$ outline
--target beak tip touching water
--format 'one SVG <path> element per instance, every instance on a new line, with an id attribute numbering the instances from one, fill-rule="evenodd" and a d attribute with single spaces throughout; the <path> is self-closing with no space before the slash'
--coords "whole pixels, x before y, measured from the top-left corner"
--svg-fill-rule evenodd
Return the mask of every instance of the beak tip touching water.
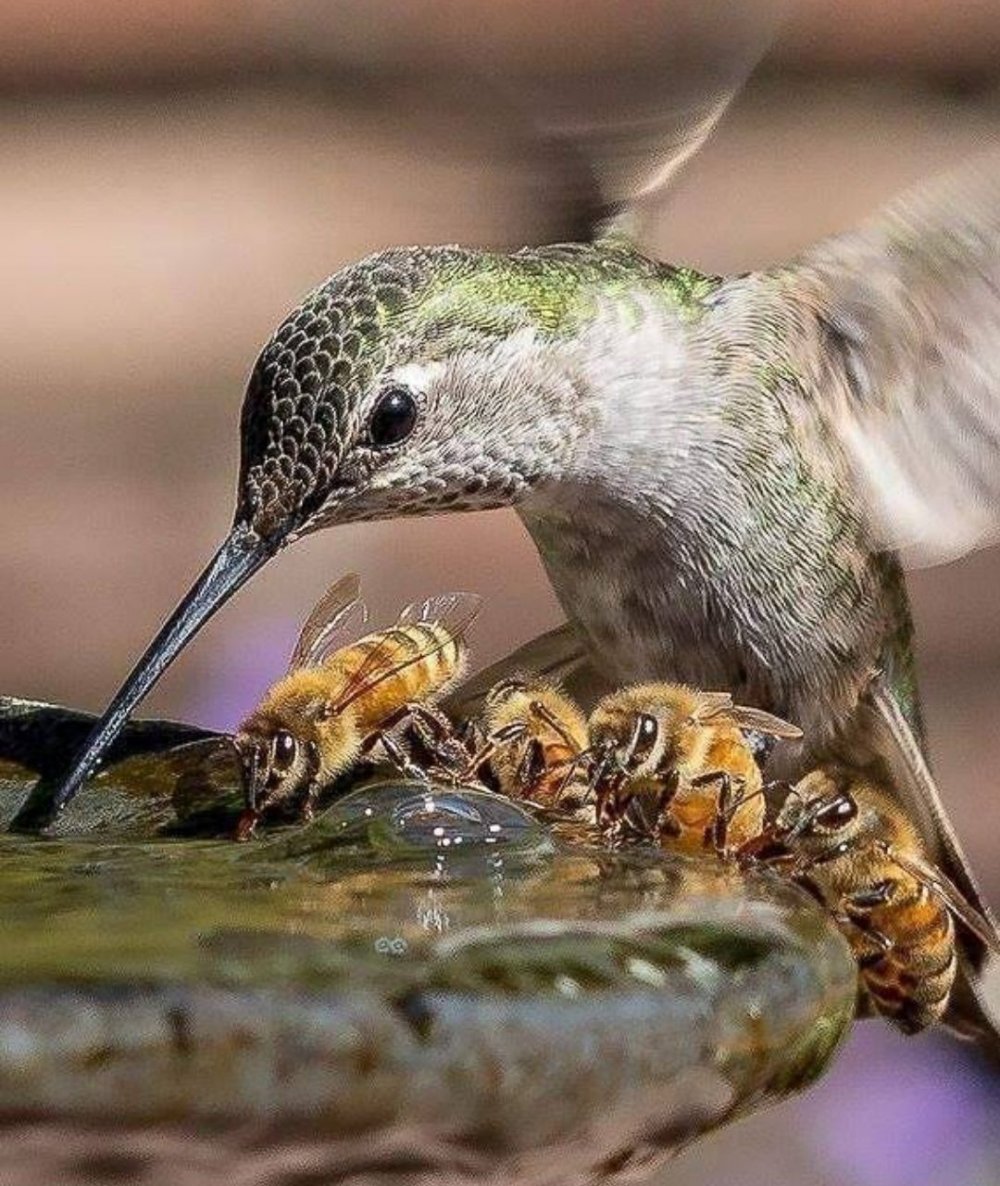
<path id="1" fill-rule="evenodd" d="M 277 550 L 275 542 L 263 539 L 249 528 L 238 524 L 231 531 L 213 559 L 168 619 L 99 720 L 64 778 L 57 783 L 40 779 L 10 825 L 15 832 L 38 832 L 51 823 L 100 764 L 102 758 L 117 739 L 134 708 L 154 685 L 187 643 L 214 614 Z"/>

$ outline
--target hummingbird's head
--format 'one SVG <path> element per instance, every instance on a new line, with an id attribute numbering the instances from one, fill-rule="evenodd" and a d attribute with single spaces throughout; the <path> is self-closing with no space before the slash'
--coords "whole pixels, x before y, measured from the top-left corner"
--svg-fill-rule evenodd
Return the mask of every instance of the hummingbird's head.
<path id="1" fill-rule="evenodd" d="M 57 787 L 40 784 L 14 822 L 25 829 L 39 826 L 61 809 L 92 771 L 137 704 L 202 625 L 286 542 L 328 524 L 413 513 L 490 508 L 514 503 L 543 481 L 556 477 L 590 424 L 568 354 L 557 348 L 572 341 L 574 329 L 591 310 L 592 282 L 608 280 L 612 264 L 592 248 L 562 247 L 503 256 L 450 248 L 389 250 L 343 270 L 316 289 L 279 327 L 254 366 L 243 406 L 241 479 L 234 525 L 216 555 L 159 632 L 94 729 L 63 782 Z"/>
<path id="2" fill-rule="evenodd" d="M 556 474 L 586 424 L 573 380 L 555 350 L 580 312 L 579 280 L 558 256 L 535 252 L 506 256 L 449 248 L 389 250 L 344 269 L 317 288 L 283 322 L 257 359 L 246 394 L 242 419 L 242 467 L 237 518 L 262 539 L 292 538 L 331 523 L 437 511 L 482 509 L 513 504 L 540 482 Z"/>

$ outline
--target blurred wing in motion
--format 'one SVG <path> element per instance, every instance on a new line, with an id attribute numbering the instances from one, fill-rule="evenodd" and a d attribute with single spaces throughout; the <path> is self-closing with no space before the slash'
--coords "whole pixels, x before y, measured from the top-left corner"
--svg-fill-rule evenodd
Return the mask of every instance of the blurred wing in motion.
<path id="1" fill-rule="evenodd" d="M 576 225 L 566 225 L 566 238 L 591 237 L 608 218 L 658 193 L 700 148 L 771 44 L 785 16 L 797 5 L 793 0 L 657 0 L 643 5 L 621 5 L 614 9 L 613 28 L 606 36 L 607 52 L 604 59 L 574 63 L 563 56 L 552 66 L 508 74 L 498 87 L 545 150 L 563 154 L 570 172 L 577 172 Z M 568 5 L 565 12 L 575 26 L 579 20 Z M 578 32 L 575 28 L 567 30 L 567 45 Z"/>
<path id="2" fill-rule="evenodd" d="M 367 621 L 368 615 L 367 607 L 360 599 L 360 577 L 352 572 L 334 584 L 314 607 L 302 629 L 289 663 L 289 670 L 318 664 L 338 641 L 345 642 L 348 636 L 356 637 Z"/>
<path id="3" fill-rule="evenodd" d="M 801 257 L 790 276 L 816 315 L 829 365 L 822 397 L 829 402 L 830 424 L 844 445 L 884 545 L 901 550 L 910 567 L 949 560 L 1000 539 L 1000 151 L 995 151 L 906 195 L 861 229 L 824 242 Z"/>

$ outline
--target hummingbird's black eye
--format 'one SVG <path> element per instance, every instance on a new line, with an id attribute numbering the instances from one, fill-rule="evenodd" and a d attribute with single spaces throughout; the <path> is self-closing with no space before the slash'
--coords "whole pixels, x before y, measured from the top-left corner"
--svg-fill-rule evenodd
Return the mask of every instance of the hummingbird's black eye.
<path id="1" fill-rule="evenodd" d="M 411 434 L 416 424 L 418 413 L 416 401 L 412 393 L 404 387 L 396 386 L 388 389 L 378 399 L 369 419 L 367 436 L 370 444 L 378 448 L 389 447 L 400 443 Z"/>
<path id="2" fill-rule="evenodd" d="M 286 731 L 280 731 L 275 735 L 274 742 L 273 764 L 275 771 L 282 772 L 288 770 L 295 760 L 298 746 L 295 737 Z"/>

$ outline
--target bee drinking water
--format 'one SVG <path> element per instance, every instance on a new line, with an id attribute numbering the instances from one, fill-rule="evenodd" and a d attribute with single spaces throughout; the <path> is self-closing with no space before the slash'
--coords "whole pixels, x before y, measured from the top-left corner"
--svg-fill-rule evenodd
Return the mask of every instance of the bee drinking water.
<path id="1" fill-rule="evenodd" d="M 734 704 L 729 693 L 700 691 L 683 685 L 653 682 L 624 688 L 599 701 L 589 719 L 589 743 L 593 757 L 591 780 L 597 796 L 598 821 L 611 840 L 651 839 L 674 851 L 697 852 L 740 844 L 759 833 L 764 823 L 763 773 L 747 735 L 749 731 L 771 738 L 799 738 L 799 728 L 764 711 Z"/>
<path id="2" fill-rule="evenodd" d="M 825 768 L 811 772 L 791 789 L 772 826 L 744 846 L 741 855 L 775 862 L 789 877 L 808 888 L 831 912 L 845 934 L 858 961 L 863 1004 L 904 1031 L 913 1034 L 943 1019 L 961 968 L 955 921 L 978 938 L 995 953 L 1000 952 L 1000 942 L 993 926 L 925 855 L 917 830 L 900 806 L 874 781 L 854 772 Z"/>
<path id="3" fill-rule="evenodd" d="M 487 766 L 501 793 L 513 799 L 526 800 L 541 807 L 570 812 L 580 810 L 589 794 L 586 760 L 588 737 L 586 717 L 580 707 L 555 684 L 536 676 L 520 676 L 498 682 L 487 694 L 482 719 L 485 741 L 472 760 L 473 773 Z"/>
<path id="4" fill-rule="evenodd" d="M 430 707 L 463 673 L 468 659 L 464 634 L 480 608 L 480 598 L 464 593 L 447 594 L 405 607 L 392 627 L 342 645 L 350 631 L 368 620 L 356 575 L 351 574 L 334 585 L 314 608 L 300 634 L 286 675 L 271 687 L 232 738 L 242 765 L 247 808 L 238 829 L 241 836 L 249 835 L 262 812 L 275 805 L 295 806 L 308 817 L 317 792 L 381 744 L 387 756 L 408 776 L 423 777 L 424 771 L 410 760 L 405 743 L 405 725 L 433 752 L 437 737 L 448 729 Z"/>

